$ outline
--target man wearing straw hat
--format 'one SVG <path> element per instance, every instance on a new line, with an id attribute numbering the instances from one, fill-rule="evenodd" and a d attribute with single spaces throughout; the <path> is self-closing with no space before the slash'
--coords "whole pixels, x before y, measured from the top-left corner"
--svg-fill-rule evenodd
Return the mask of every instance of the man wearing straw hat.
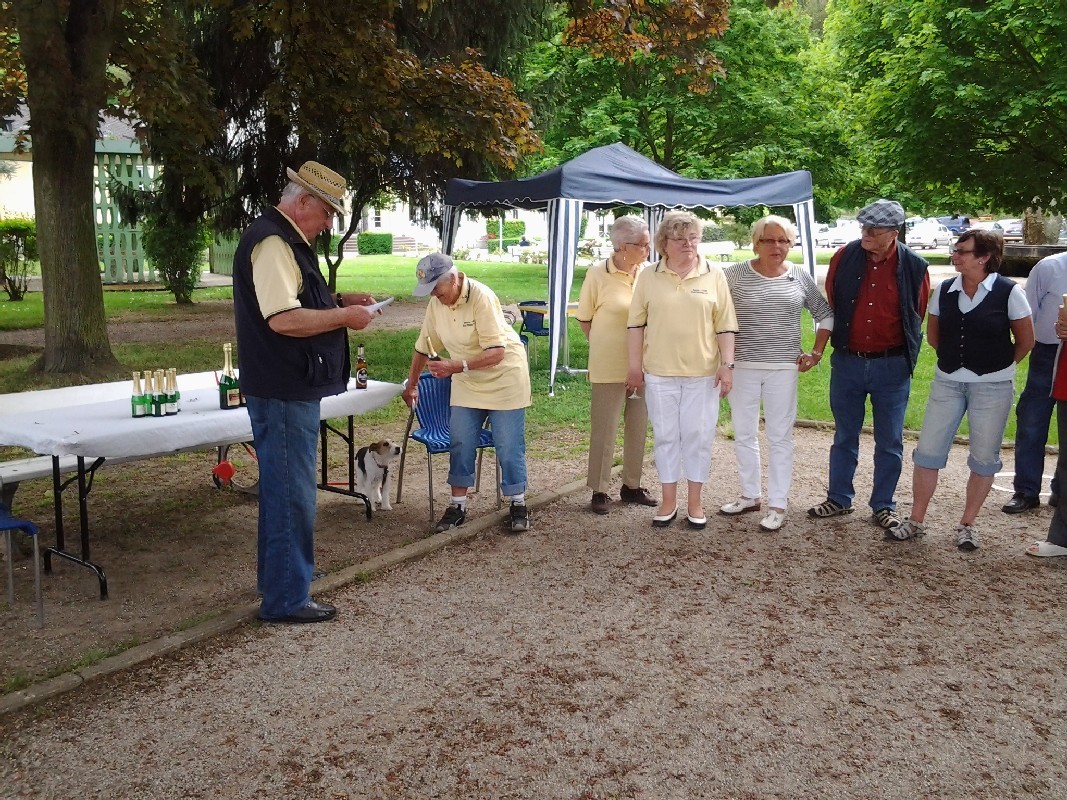
<path id="1" fill-rule="evenodd" d="M 314 563 L 314 531 L 317 495 L 316 456 L 321 398 L 346 391 L 350 370 L 347 329 L 361 330 L 370 323 L 373 314 L 364 307 L 375 300 L 365 293 L 331 294 L 321 273 L 313 242 L 321 232 L 330 228 L 334 213 L 344 213 L 345 178 L 311 160 L 295 171 L 287 169 L 289 180 L 276 207 L 268 209 L 244 231 L 233 260 L 234 301 L 242 394 L 246 397 L 259 468 L 259 497 L 257 586 L 262 596 L 259 618 L 268 622 L 309 623 L 333 619 L 337 609 L 309 597 Z"/>

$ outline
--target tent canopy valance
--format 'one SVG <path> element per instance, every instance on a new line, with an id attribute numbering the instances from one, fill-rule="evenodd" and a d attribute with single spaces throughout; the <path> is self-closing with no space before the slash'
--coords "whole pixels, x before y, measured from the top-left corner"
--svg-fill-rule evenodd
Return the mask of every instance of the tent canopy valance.
<path id="1" fill-rule="evenodd" d="M 810 233 L 814 219 L 811 173 L 800 171 L 754 178 L 703 180 L 681 176 L 620 143 L 595 148 L 550 170 L 527 178 L 498 182 L 451 179 L 446 186 L 442 236 L 443 250 L 451 254 L 462 211 L 501 208 L 545 209 L 548 214 L 548 254 L 550 315 L 556 320 L 565 320 L 567 304 L 571 290 L 582 211 L 627 206 L 643 207 L 652 233 L 666 209 L 683 207 L 708 209 L 758 205 L 793 206 L 801 233 L 805 262 L 813 271 L 814 253 Z M 551 325 L 550 395 L 553 391 L 565 325 Z"/>

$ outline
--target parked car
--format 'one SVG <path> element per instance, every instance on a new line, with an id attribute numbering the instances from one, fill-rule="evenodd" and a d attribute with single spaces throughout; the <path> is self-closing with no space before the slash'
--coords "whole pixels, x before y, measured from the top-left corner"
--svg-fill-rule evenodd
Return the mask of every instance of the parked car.
<path id="1" fill-rule="evenodd" d="M 950 247 L 954 238 L 952 232 L 943 224 L 935 220 L 928 220 L 921 222 L 917 222 L 907 230 L 905 240 L 907 245 L 915 249 L 932 249 L 942 247 Z"/>
<path id="2" fill-rule="evenodd" d="M 990 220 L 977 220 L 970 225 L 971 229 L 982 229 L 997 232 L 1003 235 L 1003 231 L 998 222 Z"/>
<path id="3" fill-rule="evenodd" d="M 1022 230 L 1022 219 L 1008 218 L 997 220 L 997 224 L 1001 227 L 1003 237 L 1005 242 L 1022 242 L 1023 237 Z"/>
<path id="4" fill-rule="evenodd" d="M 970 225 L 970 221 L 969 217 L 957 215 L 941 216 L 935 219 L 945 226 L 953 235 L 958 237 L 960 234 L 969 229 Z"/>
<path id="5" fill-rule="evenodd" d="M 861 226 L 854 220 L 841 220 L 837 224 L 821 229 L 814 234 L 814 242 L 816 247 L 829 248 L 837 248 L 861 237 Z"/>

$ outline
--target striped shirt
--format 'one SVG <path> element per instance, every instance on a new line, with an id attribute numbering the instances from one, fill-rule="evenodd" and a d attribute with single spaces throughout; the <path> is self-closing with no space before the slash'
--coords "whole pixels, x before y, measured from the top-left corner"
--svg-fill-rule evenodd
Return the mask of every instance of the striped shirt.
<path id="1" fill-rule="evenodd" d="M 725 274 L 734 303 L 739 329 L 736 339 L 735 362 L 738 367 L 771 369 L 796 368 L 796 360 L 802 354 L 800 320 L 802 308 L 807 308 L 821 327 L 832 328 L 832 310 L 813 279 L 800 265 L 790 264 L 784 274 L 775 278 L 763 277 L 753 268 L 749 259 L 726 268 Z"/>

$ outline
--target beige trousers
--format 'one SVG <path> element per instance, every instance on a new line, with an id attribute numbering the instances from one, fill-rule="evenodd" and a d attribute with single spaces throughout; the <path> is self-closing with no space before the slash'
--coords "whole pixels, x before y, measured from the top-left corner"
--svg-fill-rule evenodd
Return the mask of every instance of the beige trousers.
<path id="1" fill-rule="evenodd" d="M 592 491 L 607 493 L 611 483 L 611 472 L 620 417 L 624 415 L 623 484 L 631 488 L 639 488 L 641 481 L 647 433 L 648 415 L 644 398 L 628 399 L 625 383 L 592 383 L 591 388 L 591 422 L 587 485 Z"/>

